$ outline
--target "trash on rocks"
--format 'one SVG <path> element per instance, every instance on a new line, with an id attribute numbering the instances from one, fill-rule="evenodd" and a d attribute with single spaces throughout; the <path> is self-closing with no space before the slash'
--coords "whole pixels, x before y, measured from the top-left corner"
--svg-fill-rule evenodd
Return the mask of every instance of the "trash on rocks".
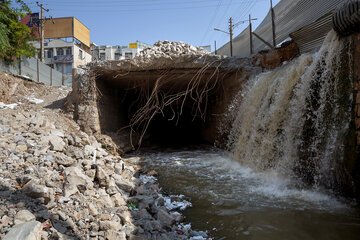
<path id="1" fill-rule="evenodd" d="M 22 103 L 18 103 L 6 104 L 2 102 L 0 102 L 0 109 L 13 109 L 20 105 Z"/>

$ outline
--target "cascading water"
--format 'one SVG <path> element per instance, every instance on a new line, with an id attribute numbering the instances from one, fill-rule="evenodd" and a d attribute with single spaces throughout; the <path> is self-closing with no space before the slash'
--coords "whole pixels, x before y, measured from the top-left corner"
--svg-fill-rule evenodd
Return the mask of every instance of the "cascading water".
<path id="1" fill-rule="evenodd" d="M 229 142 L 228 146 L 234 158 L 243 165 L 258 171 L 271 170 L 279 175 L 289 177 L 295 180 L 300 176 L 302 180 L 314 186 L 323 185 L 330 187 L 335 187 L 342 172 L 337 170 L 342 160 L 344 140 L 349 126 L 351 114 L 351 81 L 350 77 L 351 55 L 346 52 L 349 47 L 344 41 L 339 39 L 334 31 L 328 34 L 320 51 L 315 54 L 306 54 L 301 56 L 293 62 L 273 71 L 258 75 L 248 83 L 245 89 L 240 93 L 241 101 L 234 100 L 241 103 L 229 137 Z"/>
<path id="2" fill-rule="evenodd" d="M 183 194 L 191 200 L 193 207 L 185 211 L 186 221 L 192 224 L 193 229 L 210 230 L 210 234 L 218 239 L 235 239 L 268 240 L 289 239 L 299 240 L 306 239 L 356 239 L 360 234 L 360 212 L 352 207 L 349 202 L 334 196 L 332 192 L 324 189 L 341 187 L 346 178 L 346 173 L 343 169 L 345 140 L 350 129 L 351 112 L 352 104 L 351 61 L 349 44 L 339 39 L 334 32 L 330 32 L 319 53 L 302 55 L 292 62 L 272 71 L 261 74 L 251 79 L 230 105 L 228 117 L 224 122 L 224 127 L 229 121 L 234 123 L 229 136 L 229 152 L 207 147 L 175 149 L 147 150 L 142 157 L 144 165 L 159 172 L 159 181 L 164 190 L 171 194 Z"/>

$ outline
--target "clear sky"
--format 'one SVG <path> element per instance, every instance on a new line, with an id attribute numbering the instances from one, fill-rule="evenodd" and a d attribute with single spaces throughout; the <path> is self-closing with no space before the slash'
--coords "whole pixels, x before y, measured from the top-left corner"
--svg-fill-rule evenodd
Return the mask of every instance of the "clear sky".
<path id="1" fill-rule="evenodd" d="M 139 41 L 152 44 L 159 40 L 182 41 L 196 46 L 209 45 L 214 49 L 214 42 L 216 39 L 218 48 L 230 40 L 227 34 L 212 30 L 216 27 L 228 32 L 228 18 L 233 17 L 234 23 L 248 19 L 248 15 L 251 14 L 253 18 L 259 18 L 254 23 L 254 28 L 258 25 L 266 15 L 270 7 L 270 0 L 42 0 L 38 0 L 39 3 L 43 3 L 45 8 L 49 9 L 49 12 L 44 12 L 46 17 L 52 16 L 53 18 L 74 16 L 90 29 L 90 40 L 98 45 L 128 45 L 128 43 Z M 33 12 L 39 12 L 40 10 L 35 1 L 24 0 L 29 6 Z M 236 36 L 247 26 L 247 22 L 234 29 L 234 36 Z M 280 0 L 273 0 L 274 7 Z"/>

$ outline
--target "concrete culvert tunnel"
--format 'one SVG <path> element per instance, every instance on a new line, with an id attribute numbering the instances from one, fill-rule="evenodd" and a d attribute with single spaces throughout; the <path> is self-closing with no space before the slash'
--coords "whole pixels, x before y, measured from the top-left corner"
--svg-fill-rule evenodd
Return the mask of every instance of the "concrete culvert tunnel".
<path id="1" fill-rule="evenodd" d="M 74 117 L 85 132 L 98 136 L 109 136 L 121 152 L 127 152 L 140 146 L 155 145 L 165 146 L 170 145 L 181 146 L 191 144 L 209 143 L 213 144 L 218 136 L 219 120 L 227 110 L 229 103 L 241 88 L 244 81 L 260 69 L 252 67 L 251 59 L 229 58 L 209 54 L 182 43 L 168 43 L 161 43 L 146 51 L 140 56 L 130 59 L 119 61 L 94 62 L 81 69 L 76 70 L 73 80 L 73 91 L 68 102 L 74 113 Z M 166 51 L 177 48 L 175 52 Z"/>
<path id="2" fill-rule="evenodd" d="M 155 145 L 166 146 L 182 146 L 194 144 L 214 143 L 218 128 L 216 118 L 227 109 L 224 99 L 227 103 L 233 93 L 224 90 L 224 82 L 234 81 L 236 71 L 223 71 L 209 68 L 205 69 L 184 69 L 158 70 L 134 72 L 125 74 L 120 72 L 101 70 L 102 74 L 97 74 L 96 81 L 96 86 L 100 94 L 98 104 L 101 133 L 110 136 L 117 145 L 129 150 L 123 143 L 131 139 L 133 145 L 141 144 L 143 146 Z"/>

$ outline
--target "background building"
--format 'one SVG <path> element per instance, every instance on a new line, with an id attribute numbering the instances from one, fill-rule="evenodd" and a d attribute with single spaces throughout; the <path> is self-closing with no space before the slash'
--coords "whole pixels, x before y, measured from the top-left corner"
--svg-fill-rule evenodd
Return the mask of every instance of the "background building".
<path id="1" fill-rule="evenodd" d="M 44 50 L 45 54 L 44 63 L 61 72 L 64 76 L 64 81 L 65 85 L 71 85 L 72 77 L 72 69 L 88 63 L 92 61 L 90 43 L 90 30 L 78 20 L 74 17 L 67 17 L 65 18 L 55 18 L 46 20 L 44 24 L 44 37 L 45 41 L 44 46 Z M 40 41 L 34 41 L 33 44 L 40 53 Z M 30 20 L 30 15 L 28 18 L 25 18 L 21 21 L 29 26 Z"/>
<path id="2" fill-rule="evenodd" d="M 117 45 L 115 46 L 99 46 L 94 43 L 91 44 L 92 60 L 120 60 L 137 56 L 143 49 L 148 48 L 153 46 L 139 41 L 138 41 L 135 43 L 130 43 L 129 46 L 121 46 Z"/>

